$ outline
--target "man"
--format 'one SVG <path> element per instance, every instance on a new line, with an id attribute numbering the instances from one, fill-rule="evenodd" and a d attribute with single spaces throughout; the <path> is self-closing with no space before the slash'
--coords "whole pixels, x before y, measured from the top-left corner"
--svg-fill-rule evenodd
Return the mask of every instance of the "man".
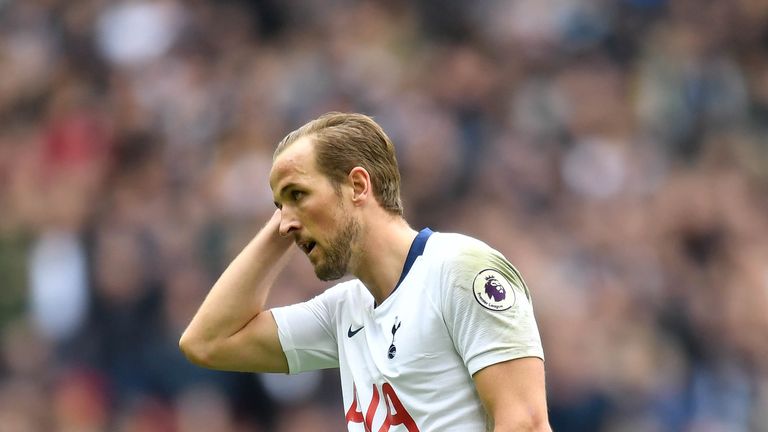
<path id="1" fill-rule="evenodd" d="M 480 241 L 465 236 L 413 230 L 402 216 L 399 173 L 392 142 L 371 118 L 358 114 L 329 113 L 287 135 L 276 149 L 270 179 L 277 211 L 220 277 L 182 336 L 179 347 L 197 365 L 224 370 L 291 373 L 339 366 L 348 431 L 548 431 L 542 349 L 528 290 L 519 274 L 503 256 Z M 337 285 L 305 303 L 265 311 L 269 288 L 286 263 L 287 252 L 293 242 L 307 255 L 319 279 L 336 280 L 350 273 L 357 278 Z"/>

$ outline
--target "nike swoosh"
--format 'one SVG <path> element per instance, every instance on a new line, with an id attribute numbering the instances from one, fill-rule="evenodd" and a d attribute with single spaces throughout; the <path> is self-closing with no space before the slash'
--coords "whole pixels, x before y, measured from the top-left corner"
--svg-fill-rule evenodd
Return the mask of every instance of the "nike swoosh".
<path id="1" fill-rule="evenodd" d="M 351 324 L 348 330 L 348 337 L 351 338 L 361 330 L 365 327 L 363 326 L 353 331 L 352 328 Z"/>

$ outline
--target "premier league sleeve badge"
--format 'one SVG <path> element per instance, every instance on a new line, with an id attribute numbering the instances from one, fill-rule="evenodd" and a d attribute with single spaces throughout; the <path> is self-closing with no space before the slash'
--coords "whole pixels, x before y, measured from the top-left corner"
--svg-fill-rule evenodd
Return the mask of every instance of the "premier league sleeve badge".
<path id="1" fill-rule="evenodd" d="M 510 309 L 515 303 L 515 291 L 507 279 L 500 273 L 493 269 L 486 269 L 477 274 L 473 282 L 473 290 L 476 301 L 483 307 L 492 311 L 502 311 Z"/>

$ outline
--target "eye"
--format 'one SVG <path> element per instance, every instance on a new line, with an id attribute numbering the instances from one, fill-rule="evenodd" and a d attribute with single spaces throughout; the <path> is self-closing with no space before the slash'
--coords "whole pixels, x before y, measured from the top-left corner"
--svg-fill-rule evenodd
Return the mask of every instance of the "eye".
<path id="1" fill-rule="evenodd" d="M 305 196 L 305 193 L 301 191 L 295 190 L 294 190 L 290 192 L 290 195 L 293 201 L 298 201 Z"/>

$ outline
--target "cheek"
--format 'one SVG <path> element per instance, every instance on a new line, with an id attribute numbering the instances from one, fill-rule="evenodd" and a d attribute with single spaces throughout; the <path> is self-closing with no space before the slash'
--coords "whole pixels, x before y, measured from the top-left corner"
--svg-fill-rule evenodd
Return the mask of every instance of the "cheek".
<path id="1" fill-rule="evenodd" d="M 342 215 L 343 214 L 333 211 L 332 204 L 327 204 L 323 205 L 322 203 L 314 206 L 309 207 L 302 211 L 300 216 L 305 227 L 311 230 L 318 230 L 322 232 L 327 232 L 335 227 L 341 219 Z"/>

